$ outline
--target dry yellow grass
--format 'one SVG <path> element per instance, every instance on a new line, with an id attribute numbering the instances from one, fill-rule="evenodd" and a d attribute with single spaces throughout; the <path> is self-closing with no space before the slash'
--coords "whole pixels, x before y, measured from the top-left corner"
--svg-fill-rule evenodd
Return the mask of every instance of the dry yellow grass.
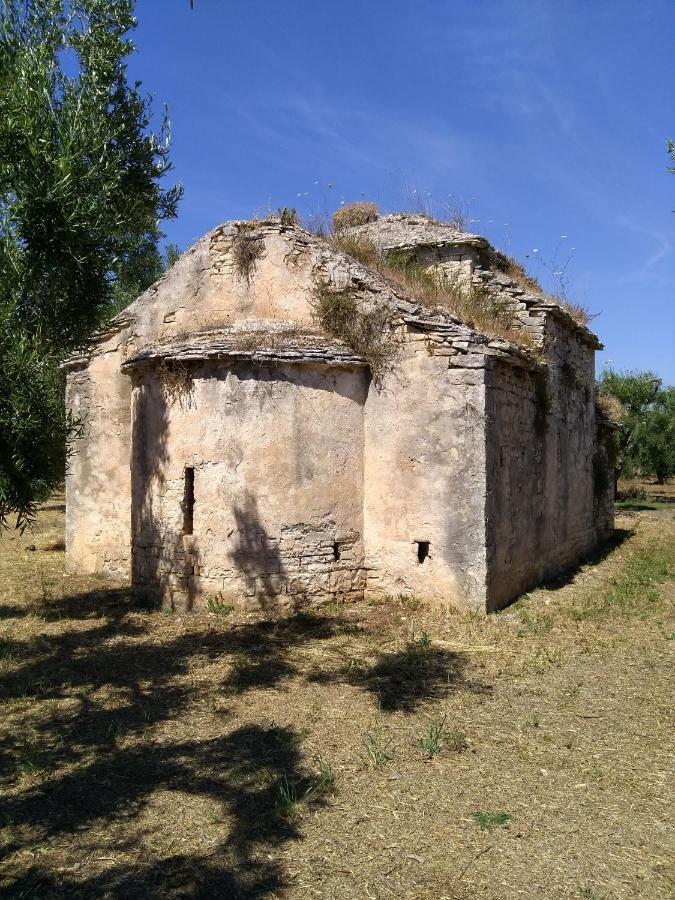
<path id="1" fill-rule="evenodd" d="M 331 244 L 384 276 L 410 296 L 434 311 L 448 312 L 458 317 L 468 326 L 489 337 L 507 340 L 526 349 L 535 350 L 536 343 L 530 334 L 517 326 L 513 309 L 508 302 L 485 287 L 472 284 L 466 284 L 456 277 L 437 277 L 414 263 L 412 256 L 406 251 L 381 254 L 370 239 L 347 232 L 337 231 L 328 239 Z"/>
<path id="2" fill-rule="evenodd" d="M 43 509 L 34 532 L 0 538 L 0 671 L 2 798 L 0 813 L 1 895 L 20 898 L 109 897 L 407 898 L 661 898 L 669 896 L 670 718 L 673 583 L 663 580 L 673 561 L 675 521 L 670 511 L 623 518 L 614 551 L 488 620 L 401 600 L 269 617 L 238 614 L 171 616 L 133 608 L 125 586 L 63 574 L 62 537 L 62 504 L 53 501 Z M 440 753 L 424 752 L 418 741 L 431 727 L 440 732 Z M 488 815 L 503 812 L 511 817 L 500 825 Z"/>

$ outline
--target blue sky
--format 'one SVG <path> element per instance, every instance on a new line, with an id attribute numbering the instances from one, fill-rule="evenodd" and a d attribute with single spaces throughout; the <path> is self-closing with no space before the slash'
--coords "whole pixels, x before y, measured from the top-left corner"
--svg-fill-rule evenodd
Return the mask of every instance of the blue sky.
<path id="1" fill-rule="evenodd" d="M 564 270 L 570 296 L 599 314 L 592 324 L 607 346 L 598 367 L 653 369 L 669 383 L 675 383 L 675 175 L 667 174 L 666 138 L 675 135 L 675 87 L 672 75 L 675 4 L 667 0 L 385 0 L 196 0 L 192 13 L 187 0 L 137 0 L 136 53 L 129 68 L 159 104 L 168 102 L 172 122 L 174 174 L 186 187 L 178 221 L 166 224 L 167 238 L 184 248 L 221 221 L 295 205 L 304 215 L 329 213 L 341 203 L 367 196 L 387 211 L 421 203 L 438 212 L 467 203 L 472 228 L 520 259 L 550 288 L 554 272 Z"/>

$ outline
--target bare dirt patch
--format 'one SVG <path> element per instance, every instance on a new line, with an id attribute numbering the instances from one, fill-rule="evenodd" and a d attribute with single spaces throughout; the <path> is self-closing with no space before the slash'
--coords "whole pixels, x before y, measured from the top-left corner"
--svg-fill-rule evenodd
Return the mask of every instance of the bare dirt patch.
<path id="1" fill-rule="evenodd" d="M 399 599 L 289 614 L 246 616 L 224 608 L 218 613 L 175 616 L 135 608 L 125 585 L 63 574 L 62 501 L 46 504 L 33 531 L 0 537 L 0 814 L 1 894 L 14 897 L 443 898 L 663 898 L 672 891 L 668 880 L 673 622 L 675 519 L 621 518 L 615 544 L 596 560 L 486 620 Z"/>

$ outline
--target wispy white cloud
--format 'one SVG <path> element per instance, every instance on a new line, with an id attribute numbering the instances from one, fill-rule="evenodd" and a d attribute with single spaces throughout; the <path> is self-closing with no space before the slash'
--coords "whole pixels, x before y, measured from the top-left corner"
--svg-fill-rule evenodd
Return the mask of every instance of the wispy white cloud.
<path id="1" fill-rule="evenodd" d="M 641 238 L 638 246 L 642 248 L 647 245 L 648 249 L 645 255 L 636 259 L 635 264 L 626 269 L 616 281 L 621 284 L 644 283 L 646 282 L 664 285 L 672 282 L 673 273 L 668 265 L 665 271 L 663 264 L 670 261 L 675 255 L 675 241 L 672 236 L 658 229 L 651 228 L 631 220 L 625 216 L 620 216 L 613 219 L 613 224 L 617 227 Z"/>
<path id="2" fill-rule="evenodd" d="M 425 175 L 431 177 L 442 175 L 456 168 L 470 156 L 470 142 L 459 134 L 452 124 L 439 116 L 406 114 L 362 101 L 358 104 L 331 97 L 317 85 L 303 91 L 287 90 L 243 97 L 222 91 L 218 102 L 219 112 L 229 128 L 236 119 L 250 132 L 250 139 L 257 142 L 258 152 L 275 155 L 285 151 L 301 154 L 323 174 L 334 164 L 353 169 L 385 169 L 399 166 L 401 159 L 409 158 L 414 166 L 423 165 Z"/>

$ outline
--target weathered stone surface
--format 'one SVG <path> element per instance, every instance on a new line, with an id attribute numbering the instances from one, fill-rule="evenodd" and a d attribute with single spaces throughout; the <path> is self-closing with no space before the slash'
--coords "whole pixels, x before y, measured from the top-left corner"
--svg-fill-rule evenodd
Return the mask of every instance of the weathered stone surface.
<path id="1" fill-rule="evenodd" d="M 274 221 L 226 224 L 203 238 L 68 365 L 67 405 L 85 426 L 67 474 L 67 556 L 70 569 L 132 576 L 135 588 L 179 609 L 189 609 L 212 596 L 246 605 L 293 605 L 401 592 L 476 610 L 494 609 L 534 582 L 583 556 L 611 527 L 611 496 L 596 496 L 592 469 L 599 452 L 592 389 L 595 336 L 548 299 L 522 290 L 504 274 L 484 268 L 484 257 L 492 252 L 486 239 L 457 232 L 422 217 L 390 216 L 362 227 L 383 249 L 413 249 L 418 264 L 488 284 L 511 302 L 522 327 L 547 348 L 548 366 L 522 347 L 478 333 L 451 314 L 429 310 L 383 277 L 299 228 Z M 380 385 L 372 385 L 366 361 L 343 342 L 321 332 L 312 319 L 312 291 L 319 281 L 356 292 L 365 308 L 386 305 L 400 342 L 397 364 Z M 243 229 L 261 250 L 251 272 L 238 272 L 232 247 Z M 185 516 L 189 481 L 195 490 L 190 521 Z"/>

